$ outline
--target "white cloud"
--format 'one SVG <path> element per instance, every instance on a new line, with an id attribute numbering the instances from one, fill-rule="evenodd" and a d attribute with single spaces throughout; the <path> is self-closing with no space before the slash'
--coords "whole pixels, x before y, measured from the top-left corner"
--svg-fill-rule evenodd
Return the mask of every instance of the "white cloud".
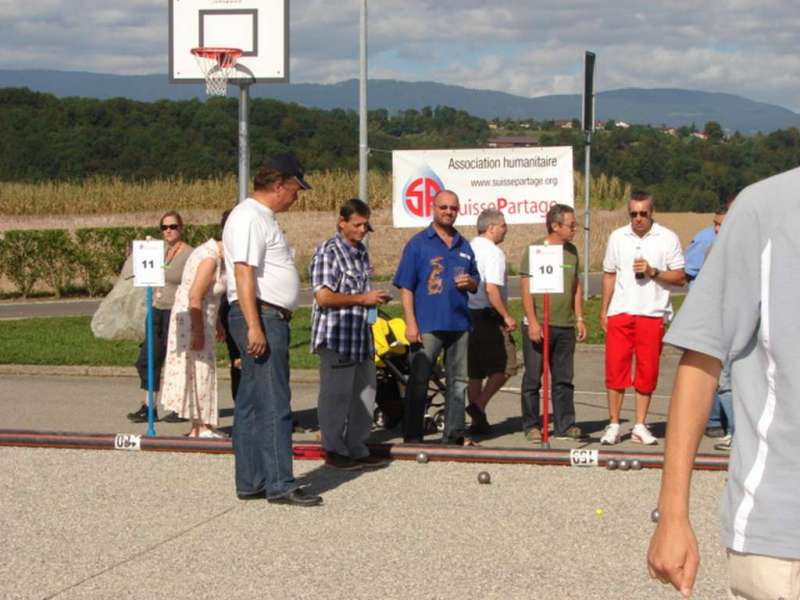
<path id="1" fill-rule="evenodd" d="M 414 80 L 432 80 L 529 96 L 580 92 L 583 51 L 590 48 L 598 54 L 598 88 L 641 87 L 680 87 L 733 93 L 794 108 L 800 107 L 800 60 L 795 50 L 800 14 L 792 0 L 718 0 L 712 3 L 680 0 L 649 6 L 637 0 L 617 0 L 612 6 L 599 0 L 566 0 L 549 4 L 519 0 L 489 3 L 484 0 L 369 0 L 370 76 Z M 48 68 L 120 73 L 164 72 L 167 67 L 167 1 L 163 0 L 36 0 L 26 3 L 0 0 L 0 68 Z M 358 31 L 360 0 L 291 0 L 292 81 L 334 82 L 358 75 Z"/>

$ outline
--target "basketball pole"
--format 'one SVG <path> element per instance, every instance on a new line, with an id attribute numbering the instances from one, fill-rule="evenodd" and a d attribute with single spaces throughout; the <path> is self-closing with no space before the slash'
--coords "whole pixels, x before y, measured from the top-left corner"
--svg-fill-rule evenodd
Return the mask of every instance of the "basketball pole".
<path id="1" fill-rule="evenodd" d="M 249 104 L 249 92 L 250 82 L 246 81 L 238 83 L 239 89 L 239 157 L 238 174 L 239 178 L 238 185 L 238 203 L 243 202 L 248 196 L 250 155 L 249 150 L 249 131 L 248 126 Z"/>
<path id="2" fill-rule="evenodd" d="M 368 139 L 367 130 L 368 126 L 367 111 L 367 0 L 362 0 L 361 4 L 360 27 L 360 68 L 359 91 L 359 198 L 369 205 L 368 190 Z"/>

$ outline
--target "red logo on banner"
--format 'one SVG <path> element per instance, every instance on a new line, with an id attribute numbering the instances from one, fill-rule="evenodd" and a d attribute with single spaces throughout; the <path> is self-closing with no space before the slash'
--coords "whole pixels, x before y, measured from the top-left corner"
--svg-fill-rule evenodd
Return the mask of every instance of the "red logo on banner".
<path id="1" fill-rule="evenodd" d="M 430 217 L 432 204 L 434 198 L 443 188 L 441 181 L 434 177 L 422 176 L 411 180 L 404 189 L 403 200 L 405 208 L 409 213 L 417 217 L 424 218 Z"/>

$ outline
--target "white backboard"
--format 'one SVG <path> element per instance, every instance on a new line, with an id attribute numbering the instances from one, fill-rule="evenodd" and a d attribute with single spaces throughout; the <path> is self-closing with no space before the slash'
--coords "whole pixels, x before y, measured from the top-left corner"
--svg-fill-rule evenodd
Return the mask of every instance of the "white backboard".
<path id="1" fill-rule="evenodd" d="M 223 47 L 238 48 L 244 51 L 237 64 L 237 72 L 229 80 L 242 80 L 254 82 L 289 82 L 289 0 L 169 0 L 169 61 L 171 82 L 201 83 L 205 80 L 190 49 L 197 47 Z"/>

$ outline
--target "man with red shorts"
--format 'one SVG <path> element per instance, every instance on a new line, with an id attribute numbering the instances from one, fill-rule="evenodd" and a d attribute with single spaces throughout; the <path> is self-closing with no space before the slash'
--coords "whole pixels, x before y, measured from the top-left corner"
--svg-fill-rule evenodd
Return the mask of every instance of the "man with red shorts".
<path id="1" fill-rule="evenodd" d="M 672 310 L 668 286 L 685 284 L 684 259 L 679 238 L 674 232 L 654 222 L 654 206 L 652 196 L 645 192 L 634 192 L 629 202 L 630 225 L 615 230 L 609 238 L 603 263 L 601 323 L 606 335 L 605 374 L 610 422 L 601 439 L 601 444 L 612 445 L 620 442 L 620 414 L 626 388 L 633 386 L 636 395 L 635 422 L 631 435 L 632 441 L 648 445 L 658 443 L 645 424 L 652 393 L 656 389 L 665 320 L 671 318 Z M 635 356 L 635 369 L 632 374 L 632 364 Z"/>

